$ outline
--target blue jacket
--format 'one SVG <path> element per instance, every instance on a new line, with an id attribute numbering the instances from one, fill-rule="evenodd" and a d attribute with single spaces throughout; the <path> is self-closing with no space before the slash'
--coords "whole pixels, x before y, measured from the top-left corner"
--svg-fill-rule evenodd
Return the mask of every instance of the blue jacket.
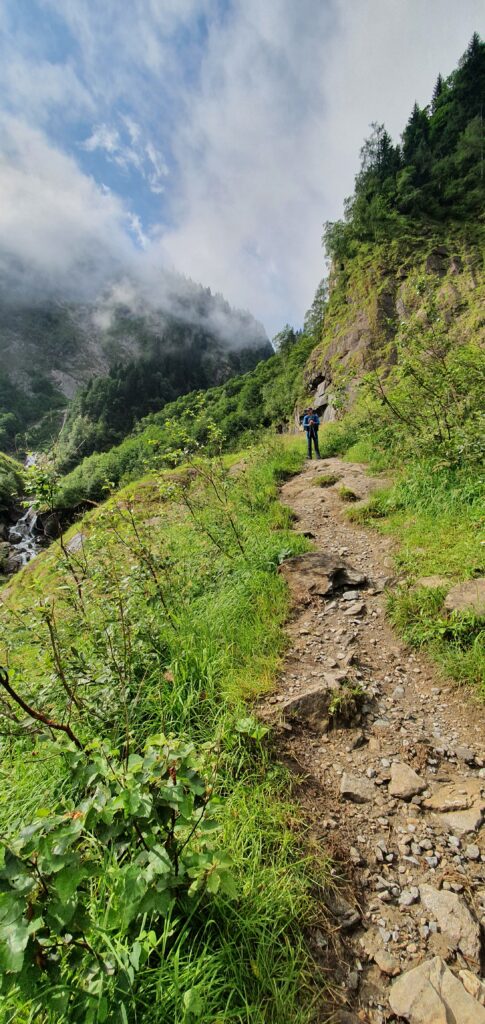
<path id="1" fill-rule="evenodd" d="M 320 420 L 317 414 L 314 411 L 311 415 L 305 414 L 304 419 L 303 417 L 302 425 L 307 434 L 310 432 L 311 428 L 310 420 L 313 420 L 314 427 L 317 431 L 320 424 Z"/>

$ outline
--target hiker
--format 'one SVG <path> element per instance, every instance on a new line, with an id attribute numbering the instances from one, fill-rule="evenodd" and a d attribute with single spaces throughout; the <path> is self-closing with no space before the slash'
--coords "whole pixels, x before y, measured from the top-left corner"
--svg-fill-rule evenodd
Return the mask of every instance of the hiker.
<path id="1" fill-rule="evenodd" d="M 320 456 L 318 440 L 318 431 L 320 423 L 319 417 L 312 407 L 305 410 L 302 425 L 307 434 L 308 454 L 308 458 L 312 460 L 312 441 L 314 446 L 316 458 L 320 460 Z"/>

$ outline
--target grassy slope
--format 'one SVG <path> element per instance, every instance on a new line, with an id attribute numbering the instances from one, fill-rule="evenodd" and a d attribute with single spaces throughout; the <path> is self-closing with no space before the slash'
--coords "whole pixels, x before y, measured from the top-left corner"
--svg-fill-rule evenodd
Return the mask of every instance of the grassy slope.
<path id="1" fill-rule="evenodd" d="M 184 473 L 143 480 L 131 485 L 70 530 L 66 542 L 82 530 L 84 548 L 66 559 L 57 543 L 43 553 L 2 591 L 0 657 L 21 693 L 53 715 L 62 716 L 65 698 L 47 627 L 46 608 L 52 619 L 63 672 L 81 694 L 94 696 L 98 719 L 74 714 L 73 723 L 84 739 L 103 733 L 117 740 L 129 729 L 135 750 L 147 734 L 159 730 L 192 738 L 199 748 L 216 740 L 220 750 L 216 787 L 222 798 L 220 843 L 233 857 L 238 899 L 218 895 L 198 914 L 162 961 L 155 960 L 136 977 L 128 1018 L 169 1024 L 193 1024 L 183 994 L 195 985 L 202 1008 L 197 1020 L 209 1024 L 306 1023 L 313 1019 L 307 987 L 309 960 L 302 929 L 311 916 L 310 888 L 315 884 L 299 848 L 298 835 L 287 827 L 294 813 L 287 803 L 288 780 L 271 763 L 260 742 L 238 732 L 236 724 L 245 714 L 243 699 L 270 686 L 285 644 L 281 626 L 288 611 L 286 587 L 275 569 L 284 553 L 304 550 L 306 542 L 291 532 L 289 513 L 276 502 L 278 480 L 301 466 L 301 449 L 279 442 L 266 451 L 249 451 L 234 473 L 216 463 L 212 470 L 224 502 L 214 499 L 213 485 L 195 477 L 189 491 L 197 522 L 191 521 L 176 489 Z M 70 794 L 57 744 L 26 734 L 3 744 L 0 792 L 0 829 L 13 834 L 39 808 Z M 3 1020 L 28 1021 L 29 1009 L 15 993 L 3 1002 Z M 147 571 L 134 529 L 156 568 L 158 585 Z"/>
<path id="2" fill-rule="evenodd" d="M 166 422 L 181 424 L 193 438 L 204 444 L 210 419 L 215 421 L 225 438 L 227 447 L 237 449 L 250 441 L 266 427 L 287 422 L 302 388 L 302 370 L 312 346 L 312 340 L 303 336 L 286 356 L 276 355 L 260 364 L 253 370 L 218 387 L 209 389 L 204 393 L 194 392 L 167 405 L 162 412 L 142 420 L 137 429 L 119 445 L 107 452 L 90 456 L 62 479 L 59 492 L 59 505 L 72 506 L 85 499 L 97 501 L 102 500 L 109 489 L 141 476 L 152 466 L 163 465 L 164 454 L 173 447 L 173 430 Z"/>

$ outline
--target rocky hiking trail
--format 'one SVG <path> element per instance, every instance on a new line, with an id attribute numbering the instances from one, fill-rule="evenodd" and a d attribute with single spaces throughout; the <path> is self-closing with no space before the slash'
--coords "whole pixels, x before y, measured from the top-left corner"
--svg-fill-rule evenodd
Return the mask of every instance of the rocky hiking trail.
<path id="1" fill-rule="evenodd" d="M 363 500 L 384 483 L 369 476 L 363 466 L 331 458 L 312 463 L 282 486 L 282 501 L 293 509 L 296 529 L 313 537 L 314 552 L 288 559 L 281 568 L 292 592 L 293 614 L 287 629 L 290 645 L 275 691 L 259 703 L 259 715 L 274 727 L 279 754 L 293 769 L 298 798 L 308 821 L 313 844 L 335 859 L 337 888 L 328 901 L 329 928 L 312 932 L 313 946 L 335 985 L 327 1019 L 344 1024 L 485 1024 L 485 985 L 480 979 L 485 958 L 485 827 L 485 724 L 483 710 L 474 701 L 473 694 L 441 680 L 426 658 L 410 651 L 393 632 L 385 617 L 386 588 L 396 583 L 391 540 L 348 521 L 338 488 L 345 486 Z M 330 473 L 339 479 L 333 486 L 315 486 L 315 477 Z"/>

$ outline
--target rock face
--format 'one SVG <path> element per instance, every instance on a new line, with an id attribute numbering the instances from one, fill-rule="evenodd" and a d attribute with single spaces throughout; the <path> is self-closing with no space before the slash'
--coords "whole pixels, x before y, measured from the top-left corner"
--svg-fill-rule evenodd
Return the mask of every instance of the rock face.
<path id="1" fill-rule="evenodd" d="M 445 599 L 444 606 L 448 612 L 471 612 L 479 616 L 485 616 L 485 578 L 480 578 L 459 584 L 452 588 Z"/>
<path id="2" fill-rule="evenodd" d="M 438 787 L 423 804 L 424 808 L 438 813 L 441 822 L 452 831 L 461 834 L 475 832 L 481 825 L 485 811 L 485 799 L 482 795 L 485 785 L 480 779 L 470 778 Z"/>
<path id="3" fill-rule="evenodd" d="M 285 561 L 280 567 L 279 571 L 287 580 L 297 602 L 309 603 L 313 596 L 327 597 L 344 588 L 364 586 L 367 581 L 366 577 L 361 573 L 353 569 L 337 556 L 315 552 L 292 557 Z"/>
<path id="4" fill-rule="evenodd" d="M 426 787 L 426 785 L 413 769 L 406 764 L 397 762 L 392 764 L 391 769 L 391 780 L 389 786 L 389 794 L 404 800 L 409 800 L 415 795 L 422 793 Z"/>
<path id="5" fill-rule="evenodd" d="M 425 884 L 420 886 L 420 893 L 422 904 L 436 922 L 449 943 L 450 949 L 454 950 L 458 949 L 478 966 L 480 962 L 480 931 L 478 923 L 472 916 L 465 903 L 458 895 L 450 891 L 438 890 L 429 885 Z"/>
<path id="6" fill-rule="evenodd" d="M 353 776 L 345 772 L 341 780 L 340 793 L 342 797 L 356 803 L 365 803 L 373 800 L 375 793 L 375 786 L 373 782 L 367 778 L 362 776 Z"/>
<path id="7" fill-rule="evenodd" d="M 402 975 L 392 986 L 389 1000 L 391 1008 L 395 1014 L 412 1024 L 485 1024 L 485 1009 L 465 989 L 461 983 L 451 972 L 442 958 L 436 957 L 423 963 Z"/>
<path id="8" fill-rule="evenodd" d="M 437 244 L 431 253 L 417 249 L 385 254 L 377 247 L 373 256 L 363 266 L 361 261 L 348 258 L 343 265 L 333 264 L 330 276 L 330 301 L 326 312 L 321 341 L 313 350 L 304 371 L 305 383 L 311 403 L 324 422 L 336 418 L 337 397 L 341 402 L 343 379 L 350 403 L 356 394 L 358 380 L 377 364 L 392 364 L 397 359 L 391 344 L 400 323 L 421 315 L 424 300 L 419 297 L 416 287 L 419 276 L 425 274 L 433 290 L 446 322 L 452 325 L 453 334 L 459 341 L 468 341 L 474 330 L 474 317 L 470 314 L 477 300 L 475 293 L 476 284 L 468 268 L 474 263 L 479 266 L 481 257 L 478 246 L 459 252 Z"/>

